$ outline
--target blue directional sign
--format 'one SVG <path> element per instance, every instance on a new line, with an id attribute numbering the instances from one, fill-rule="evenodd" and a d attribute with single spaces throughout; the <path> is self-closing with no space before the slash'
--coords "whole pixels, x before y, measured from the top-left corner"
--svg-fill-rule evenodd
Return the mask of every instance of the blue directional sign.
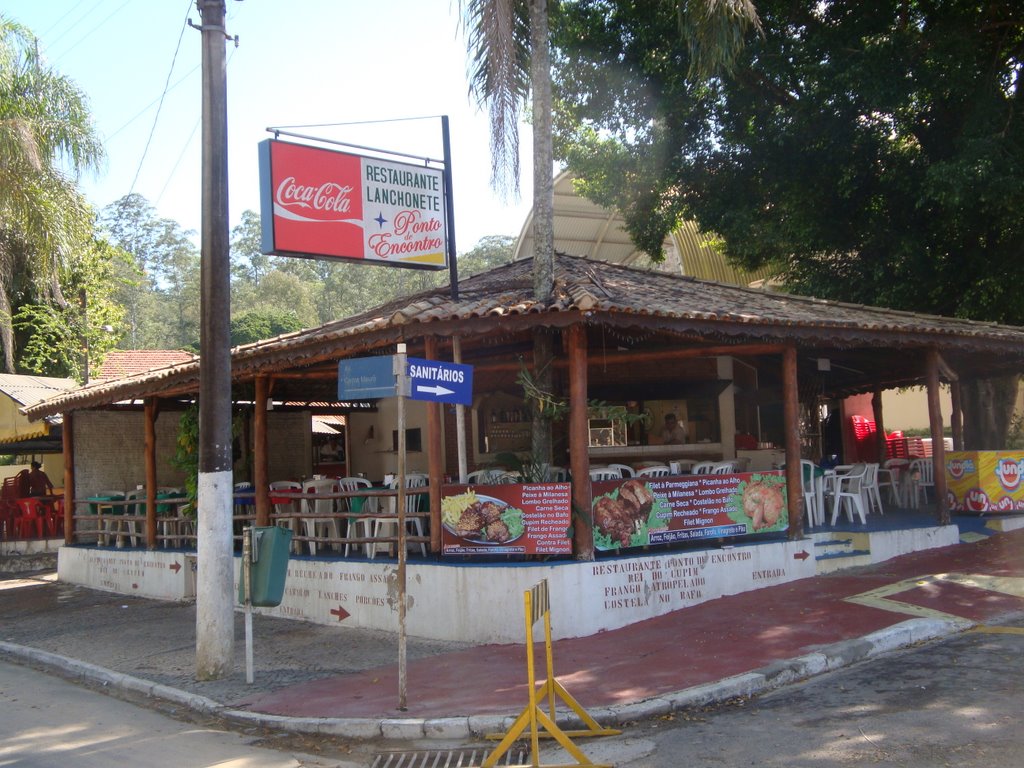
<path id="1" fill-rule="evenodd" d="M 410 395 L 411 399 L 448 403 L 454 403 L 468 405 L 472 405 L 472 366 L 447 362 L 414 358 L 410 357 L 407 361 L 407 371 L 410 381 Z"/>
<path id="2" fill-rule="evenodd" d="M 394 356 L 378 356 L 374 357 L 344 359 L 339 362 L 338 385 L 338 400 L 350 400 L 388 398 L 397 396 L 396 378 L 394 368 Z"/>

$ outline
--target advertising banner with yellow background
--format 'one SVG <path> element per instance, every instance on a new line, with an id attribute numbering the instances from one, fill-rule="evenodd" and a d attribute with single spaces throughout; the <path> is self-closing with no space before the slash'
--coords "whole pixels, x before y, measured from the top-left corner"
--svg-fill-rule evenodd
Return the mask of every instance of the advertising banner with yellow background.
<path id="1" fill-rule="evenodd" d="M 1024 473 L 1024 451 L 955 451 L 946 453 L 946 467 L 947 485 L 952 511 L 984 513 L 989 512 L 1004 512 L 1024 510 L 1024 485 L 1021 480 Z"/>

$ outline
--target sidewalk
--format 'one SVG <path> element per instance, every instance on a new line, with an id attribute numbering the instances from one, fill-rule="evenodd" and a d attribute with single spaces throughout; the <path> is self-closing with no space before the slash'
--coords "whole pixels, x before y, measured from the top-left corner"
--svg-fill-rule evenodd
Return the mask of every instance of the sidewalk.
<path id="1" fill-rule="evenodd" d="M 408 709 L 398 712 L 397 637 L 389 632 L 347 629 L 254 615 L 255 684 L 245 684 L 242 614 L 236 614 L 235 672 L 228 679 L 211 682 L 194 681 L 195 605 L 156 602 L 59 584 L 50 573 L 0 579 L 0 658 L 34 662 L 61 672 L 152 695 L 236 721 L 307 733 L 319 732 L 358 738 L 462 738 L 502 729 L 526 704 L 525 646 L 482 646 L 410 639 L 408 646 Z M 749 695 L 905 646 L 1024 611 L 1024 530 L 991 536 L 977 542 L 903 556 L 878 565 L 844 571 L 720 599 L 625 628 L 554 643 L 554 662 L 557 679 L 598 719 L 609 724 Z"/>

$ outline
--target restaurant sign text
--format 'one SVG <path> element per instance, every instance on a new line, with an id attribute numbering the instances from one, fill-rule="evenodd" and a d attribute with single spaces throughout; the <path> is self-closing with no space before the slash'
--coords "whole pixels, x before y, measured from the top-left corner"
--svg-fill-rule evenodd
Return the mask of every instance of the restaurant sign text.
<path id="1" fill-rule="evenodd" d="M 447 267 L 443 172 L 439 169 L 394 162 L 304 145 L 268 139 L 259 144 L 262 236 L 262 253 L 270 254 L 335 259 L 348 259 L 413 268 L 440 269 Z"/>

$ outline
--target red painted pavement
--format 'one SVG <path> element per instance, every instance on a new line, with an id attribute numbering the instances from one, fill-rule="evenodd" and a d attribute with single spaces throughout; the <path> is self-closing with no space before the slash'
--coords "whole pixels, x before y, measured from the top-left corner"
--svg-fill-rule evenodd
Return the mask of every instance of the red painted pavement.
<path id="1" fill-rule="evenodd" d="M 587 708 L 636 701 L 755 670 L 775 661 L 798 657 L 827 644 L 859 637 L 912 618 L 907 615 L 846 602 L 845 598 L 912 578 L 948 573 L 1024 576 L 1024 530 L 965 544 L 903 556 L 875 566 L 826 575 L 719 599 L 626 627 L 587 637 L 554 642 L 555 677 Z M 249 699 L 244 706 L 259 712 L 300 717 L 440 717 L 519 712 L 526 704 L 525 645 L 489 645 L 408 663 L 408 711 L 398 712 L 397 665 L 297 685 Z M 981 622 L 1024 609 L 1023 599 L 947 582 L 932 582 L 889 597 Z M 543 645 L 537 644 L 539 664 L 543 665 Z M 551 616 L 557 633 L 558 615 Z"/>

